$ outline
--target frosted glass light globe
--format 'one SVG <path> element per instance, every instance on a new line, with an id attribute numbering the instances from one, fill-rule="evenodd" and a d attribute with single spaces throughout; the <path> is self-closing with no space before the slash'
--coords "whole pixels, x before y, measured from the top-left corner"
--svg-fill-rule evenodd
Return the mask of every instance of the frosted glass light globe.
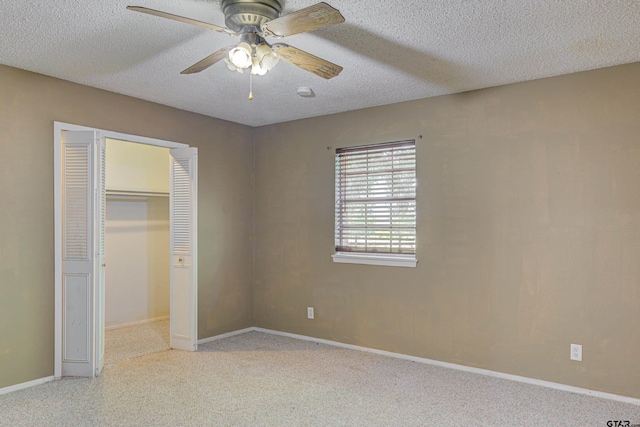
<path id="1" fill-rule="evenodd" d="M 230 60 L 236 67 L 241 68 L 247 68 L 252 65 L 251 50 L 251 46 L 245 42 L 241 42 L 234 48 L 230 50 L 229 55 Z"/>

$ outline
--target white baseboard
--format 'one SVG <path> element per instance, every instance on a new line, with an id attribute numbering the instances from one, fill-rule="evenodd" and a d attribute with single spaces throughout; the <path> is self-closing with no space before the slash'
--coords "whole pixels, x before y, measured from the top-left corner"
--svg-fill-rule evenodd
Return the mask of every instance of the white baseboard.
<path id="1" fill-rule="evenodd" d="M 257 330 L 253 327 L 249 327 L 244 329 L 230 332 L 199 340 L 197 341 L 198 345 L 204 344 L 218 340 L 250 332 Z"/>
<path id="2" fill-rule="evenodd" d="M 436 366 L 452 369 L 509 380 L 565 391 L 580 394 L 612 400 L 636 405 L 640 405 L 640 399 L 608 393 L 542 380 L 488 370 L 418 357 L 348 344 L 279 331 L 256 327 L 248 329 L 255 331 L 325 344 L 348 349 L 367 352 Z"/>
<path id="3" fill-rule="evenodd" d="M 163 316 L 156 318 L 143 320 L 124 324 L 113 325 L 106 327 L 105 326 L 105 330 L 112 330 L 124 328 L 128 327 L 137 326 L 166 320 L 170 320 L 170 316 Z"/>
<path id="4" fill-rule="evenodd" d="M 51 377 L 46 377 L 15 385 L 2 388 L 0 388 L 0 395 L 6 394 L 39 385 L 54 381 L 54 376 L 49 376 Z"/>

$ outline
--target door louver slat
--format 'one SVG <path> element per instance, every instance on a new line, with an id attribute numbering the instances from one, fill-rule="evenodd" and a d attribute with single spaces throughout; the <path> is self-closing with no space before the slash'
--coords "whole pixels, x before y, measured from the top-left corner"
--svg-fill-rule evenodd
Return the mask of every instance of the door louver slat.
<path id="1" fill-rule="evenodd" d="M 88 220 L 90 212 L 91 192 L 89 186 L 91 179 L 89 174 L 90 154 L 90 146 L 66 146 L 64 150 L 64 183 L 63 187 L 65 192 L 64 203 L 64 246 L 64 260 L 86 260 L 90 259 L 89 249 L 90 245 L 89 237 Z"/>
<path id="2" fill-rule="evenodd" d="M 100 146 L 100 157 L 101 177 L 100 186 L 101 184 L 100 195 L 101 198 L 100 203 L 101 208 L 100 215 L 100 253 L 103 258 L 105 256 L 106 224 L 106 150 L 104 146 Z"/>
<path id="3" fill-rule="evenodd" d="M 172 166 L 174 179 L 172 183 L 173 187 L 173 197 L 172 201 L 174 213 L 174 226 L 173 233 L 174 247 L 173 252 L 176 254 L 190 255 L 190 230 L 191 226 L 190 219 L 190 190 L 189 159 L 172 159 Z"/>

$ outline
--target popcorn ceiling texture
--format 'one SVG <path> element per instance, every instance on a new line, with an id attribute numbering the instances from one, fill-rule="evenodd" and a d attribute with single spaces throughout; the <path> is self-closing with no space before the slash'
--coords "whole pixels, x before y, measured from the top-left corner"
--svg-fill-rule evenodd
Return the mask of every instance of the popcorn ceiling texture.
<path id="1" fill-rule="evenodd" d="M 329 0 L 346 18 L 346 23 L 319 31 L 285 38 L 284 42 L 343 66 L 345 71 L 329 82 L 282 61 L 266 76 L 254 78 L 254 101 L 248 102 L 249 75 L 230 72 L 222 62 L 196 75 L 179 75 L 181 71 L 220 48 L 237 43 L 237 39 L 190 25 L 125 10 L 127 5 L 139 5 L 224 26 L 224 17 L 218 1 L 196 0 L 142 0 L 86 1 L 58 0 L 28 4 L 15 0 L 0 0 L 0 63 L 11 66 L 251 126 L 257 126 L 558 75 L 640 61 L 640 2 L 633 0 L 586 0 L 580 1 L 532 0 L 405 0 L 401 1 Z M 284 2 L 284 14 L 315 4 L 317 0 L 288 0 Z M 295 94 L 299 86 L 310 86 L 318 96 L 304 100 Z"/>

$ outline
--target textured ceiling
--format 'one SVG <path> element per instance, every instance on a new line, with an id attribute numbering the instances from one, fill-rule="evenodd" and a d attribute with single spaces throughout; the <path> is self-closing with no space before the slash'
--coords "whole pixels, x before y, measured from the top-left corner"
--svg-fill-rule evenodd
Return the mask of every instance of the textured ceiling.
<path id="1" fill-rule="evenodd" d="M 221 62 L 198 74 L 180 75 L 182 70 L 222 47 L 233 45 L 236 39 L 194 26 L 126 10 L 127 5 L 142 6 L 224 26 L 224 18 L 218 0 L 50 0 L 46 2 L 0 0 L 0 63 L 11 66 L 251 126 L 256 126 L 534 79 L 632 62 L 640 61 L 640 0 L 420 0 L 327 0 L 346 17 L 346 23 L 315 32 L 286 37 L 282 41 L 342 66 L 345 70 L 336 78 L 325 80 L 282 61 L 265 76 L 254 78 L 254 101 L 248 101 L 249 75 L 232 72 Z M 315 4 L 318 0 L 285 0 L 283 14 Z M 303 99 L 295 94 L 299 86 L 312 87 L 317 97 Z"/>

